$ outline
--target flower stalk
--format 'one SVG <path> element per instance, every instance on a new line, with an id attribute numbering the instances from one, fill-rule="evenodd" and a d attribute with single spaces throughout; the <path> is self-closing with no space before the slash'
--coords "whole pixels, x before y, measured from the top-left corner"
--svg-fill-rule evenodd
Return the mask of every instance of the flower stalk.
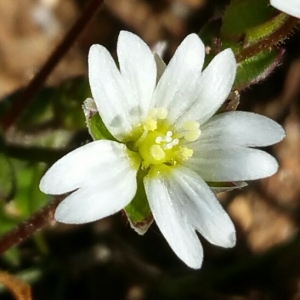
<path id="1" fill-rule="evenodd" d="M 20 224 L 15 228 L 1 237 L 0 240 L 0 255 L 12 247 L 16 246 L 32 236 L 33 234 L 42 229 L 51 223 L 54 219 L 54 213 L 58 205 L 61 201 L 65 199 L 66 195 L 60 195 L 62 196 L 57 196 L 45 207 L 40 210 L 32 216 L 27 220 Z"/>

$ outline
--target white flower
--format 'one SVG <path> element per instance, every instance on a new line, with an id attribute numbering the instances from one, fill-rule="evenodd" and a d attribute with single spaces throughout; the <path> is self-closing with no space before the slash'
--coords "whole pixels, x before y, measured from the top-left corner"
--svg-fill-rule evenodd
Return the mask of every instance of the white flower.
<path id="1" fill-rule="evenodd" d="M 295 17 L 298 18 L 300 18 L 300 0 L 270 0 L 270 4 L 277 9 L 285 13 Z"/>
<path id="2" fill-rule="evenodd" d="M 284 138 L 284 132 L 280 125 L 265 117 L 256 114 L 243 112 L 231 112 L 214 115 L 229 94 L 235 77 L 236 65 L 234 55 L 230 49 L 225 50 L 216 56 L 207 68 L 201 73 L 206 49 L 197 34 L 191 34 L 184 39 L 166 68 L 161 58 L 152 53 L 147 45 L 137 36 L 128 32 L 122 31 L 119 36 L 117 47 L 120 71 L 108 51 L 100 45 L 92 45 L 89 55 L 89 77 L 91 89 L 99 112 L 108 130 L 119 141 L 101 140 L 92 142 L 73 151 L 55 163 L 41 180 L 40 189 L 47 194 L 61 194 L 73 191 L 58 207 L 55 214 L 56 220 L 66 223 L 85 223 L 103 218 L 120 210 L 130 203 L 137 190 L 136 174 L 138 169 L 142 168 L 148 172 L 144 179 L 145 190 L 155 221 L 174 252 L 190 267 L 198 268 L 202 265 L 203 252 L 196 230 L 211 243 L 223 247 L 233 247 L 236 241 L 234 225 L 206 182 L 226 182 L 251 180 L 273 175 L 278 167 L 276 160 L 267 153 L 248 147 L 272 145 Z"/>

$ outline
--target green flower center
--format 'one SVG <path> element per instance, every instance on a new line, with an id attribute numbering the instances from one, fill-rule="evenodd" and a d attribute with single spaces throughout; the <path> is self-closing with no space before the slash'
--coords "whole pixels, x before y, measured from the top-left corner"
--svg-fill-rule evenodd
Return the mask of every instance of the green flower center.
<path id="1" fill-rule="evenodd" d="M 172 166 L 188 159 L 193 156 L 193 150 L 186 146 L 186 142 L 191 142 L 197 140 L 201 133 L 198 122 L 194 121 L 189 121 L 185 123 L 181 131 L 176 130 L 165 121 L 168 113 L 165 108 L 158 108 L 153 109 L 142 125 L 143 133 L 134 143 L 134 147 L 139 153 L 142 158 L 142 168 L 145 169 L 152 165 L 157 165 L 164 164 Z"/>

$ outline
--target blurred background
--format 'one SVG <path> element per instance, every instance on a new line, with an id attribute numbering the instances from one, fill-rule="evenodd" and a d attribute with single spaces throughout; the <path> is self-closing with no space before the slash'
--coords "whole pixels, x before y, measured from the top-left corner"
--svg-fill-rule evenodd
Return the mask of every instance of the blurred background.
<path id="1" fill-rule="evenodd" d="M 281 143 L 266 149 L 276 157 L 280 165 L 279 172 L 270 178 L 249 183 L 247 188 L 217 195 L 229 213 L 237 228 L 237 246 L 232 249 L 224 249 L 211 245 L 200 236 L 204 249 L 204 262 L 201 270 L 195 271 L 188 268 L 176 257 L 154 223 L 144 236 L 139 236 L 133 231 L 122 213 L 87 225 L 71 226 L 53 222 L 20 245 L 9 250 L 0 258 L 0 269 L 10 272 L 31 285 L 34 300 L 102 299 L 106 300 L 119 299 L 133 300 L 154 299 L 224 299 L 228 300 L 291 299 L 300 299 L 300 181 L 300 35 L 297 29 L 281 46 L 285 51 L 282 62 L 265 80 L 242 91 L 239 110 L 253 111 L 267 116 L 282 124 L 288 136 Z M 6 233 L 51 201 L 51 197 L 42 194 L 38 188 L 39 180 L 49 165 L 65 153 L 90 141 L 81 107 L 84 99 L 90 94 L 87 78 L 87 55 L 89 47 L 95 43 L 105 45 L 114 56 L 118 32 L 123 29 L 139 34 L 150 46 L 163 39 L 169 44 L 164 58 L 168 61 L 183 38 L 191 32 L 198 32 L 207 21 L 218 17 L 230 1 L 180 0 L 107 0 L 57 65 L 26 110 L 22 111 L 21 117 L 7 130 L 3 130 L 0 140 L 1 147 L 0 160 L 0 235 Z M 5 118 L 25 88 L 63 39 L 70 28 L 82 14 L 88 1 L 78 0 L 15 0 L 0 2 L 0 118 Z M 16 299 L 0 285 L 0 299 Z"/>

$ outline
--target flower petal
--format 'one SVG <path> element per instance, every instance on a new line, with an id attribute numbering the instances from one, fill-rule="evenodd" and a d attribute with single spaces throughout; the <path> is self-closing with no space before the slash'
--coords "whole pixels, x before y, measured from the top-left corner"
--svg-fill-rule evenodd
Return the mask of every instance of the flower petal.
<path id="1" fill-rule="evenodd" d="M 114 170 L 107 168 L 105 169 L 106 177 L 102 177 L 100 181 L 98 180 L 91 185 L 85 186 L 76 191 L 70 195 L 60 203 L 55 212 L 55 219 L 60 222 L 71 224 L 80 224 L 94 221 L 116 213 L 125 207 L 133 198 L 137 190 L 136 173 L 133 169 L 126 169 L 120 170 L 116 175 Z"/>
<path id="2" fill-rule="evenodd" d="M 92 185 L 100 182 L 108 176 L 107 171 L 111 177 L 112 177 L 121 172 L 126 172 L 131 173 L 131 171 L 136 172 L 133 167 L 125 146 L 116 142 L 102 140 L 98 140 L 85 145 L 69 153 L 54 164 L 46 173 L 41 180 L 40 184 L 40 188 L 44 193 L 56 195 L 70 192 L 81 187 Z"/>
<path id="3" fill-rule="evenodd" d="M 203 250 L 196 233 L 187 219 L 186 213 L 182 210 L 177 198 L 175 196 L 178 189 L 175 184 L 175 190 L 170 189 L 170 178 L 161 174 L 154 178 L 151 176 L 146 176 L 144 179 L 145 188 L 150 207 L 155 220 L 160 230 L 175 253 L 182 260 L 191 268 L 200 268 L 203 260 Z"/>
<path id="4" fill-rule="evenodd" d="M 227 248 L 234 246 L 236 241 L 235 229 L 231 220 L 211 190 L 198 174 L 185 167 L 182 166 L 172 173 L 172 180 L 169 180 L 169 189 L 173 191 L 172 196 L 178 205 L 181 206 L 181 211 L 183 211 L 194 228 L 198 230 L 210 243 Z"/>
<path id="5" fill-rule="evenodd" d="M 155 59 L 153 54 L 149 47 L 136 35 L 126 31 L 121 31 L 118 39 L 117 48 L 118 58 L 120 66 L 120 71 L 125 80 L 127 81 L 129 88 L 132 92 L 131 97 L 134 97 L 130 100 L 136 103 L 129 112 L 130 116 L 134 121 L 134 123 L 140 123 L 148 114 L 150 102 L 155 88 L 157 75 Z"/>
<path id="6" fill-rule="evenodd" d="M 271 0 L 270 2 L 272 6 L 279 10 L 297 18 L 300 18 L 300 2 L 297 0 Z"/>
<path id="7" fill-rule="evenodd" d="M 196 99 L 188 108 L 184 114 L 178 119 L 178 124 L 176 125 L 179 129 L 186 121 L 195 120 L 202 124 L 206 122 L 219 108 L 230 92 L 236 75 L 236 61 L 233 53 L 231 49 L 226 49 L 216 56 L 202 74 L 200 80 L 198 79 L 197 91 L 194 91 Z"/>
<path id="8" fill-rule="evenodd" d="M 234 145 L 251 147 L 260 146 L 266 146 L 274 144 L 282 140 L 285 135 L 283 128 L 276 122 L 266 117 L 257 114 L 237 111 L 231 111 L 233 112 L 224 113 L 213 116 L 210 120 L 201 126 L 201 137 L 194 143 L 196 148 L 204 144 L 221 144 L 224 148 L 233 146 Z"/>
<path id="9" fill-rule="evenodd" d="M 274 157 L 263 151 L 259 150 L 239 147 L 240 148 L 228 148 L 222 149 L 222 145 L 218 145 L 214 148 L 210 145 L 203 145 L 198 149 L 194 149 L 194 154 L 190 159 L 184 162 L 185 165 L 195 171 L 206 181 L 218 182 L 229 181 L 242 181 L 258 179 L 270 176 L 277 172 L 278 168 L 278 164 Z"/>
<path id="10" fill-rule="evenodd" d="M 165 107 L 168 111 L 168 121 L 172 123 L 176 120 L 181 113 L 185 111 L 188 106 L 195 100 L 194 92 L 199 80 L 204 60 L 205 50 L 204 45 L 200 39 L 196 34 L 189 34 L 183 41 L 177 49 L 173 57 L 167 66 L 158 84 L 153 96 L 152 107 Z"/>
<path id="11" fill-rule="evenodd" d="M 136 105 L 136 102 L 129 85 L 124 79 L 117 68 L 115 63 L 110 54 L 102 45 L 93 45 L 90 49 L 88 58 L 89 66 L 89 78 L 91 90 L 99 112 L 103 121 L 108 129 L 117 139 L 122 140 L 122 138 L 131 132 L 133 123 L 130 116 L 130 111 L 135 109 Z"/>

